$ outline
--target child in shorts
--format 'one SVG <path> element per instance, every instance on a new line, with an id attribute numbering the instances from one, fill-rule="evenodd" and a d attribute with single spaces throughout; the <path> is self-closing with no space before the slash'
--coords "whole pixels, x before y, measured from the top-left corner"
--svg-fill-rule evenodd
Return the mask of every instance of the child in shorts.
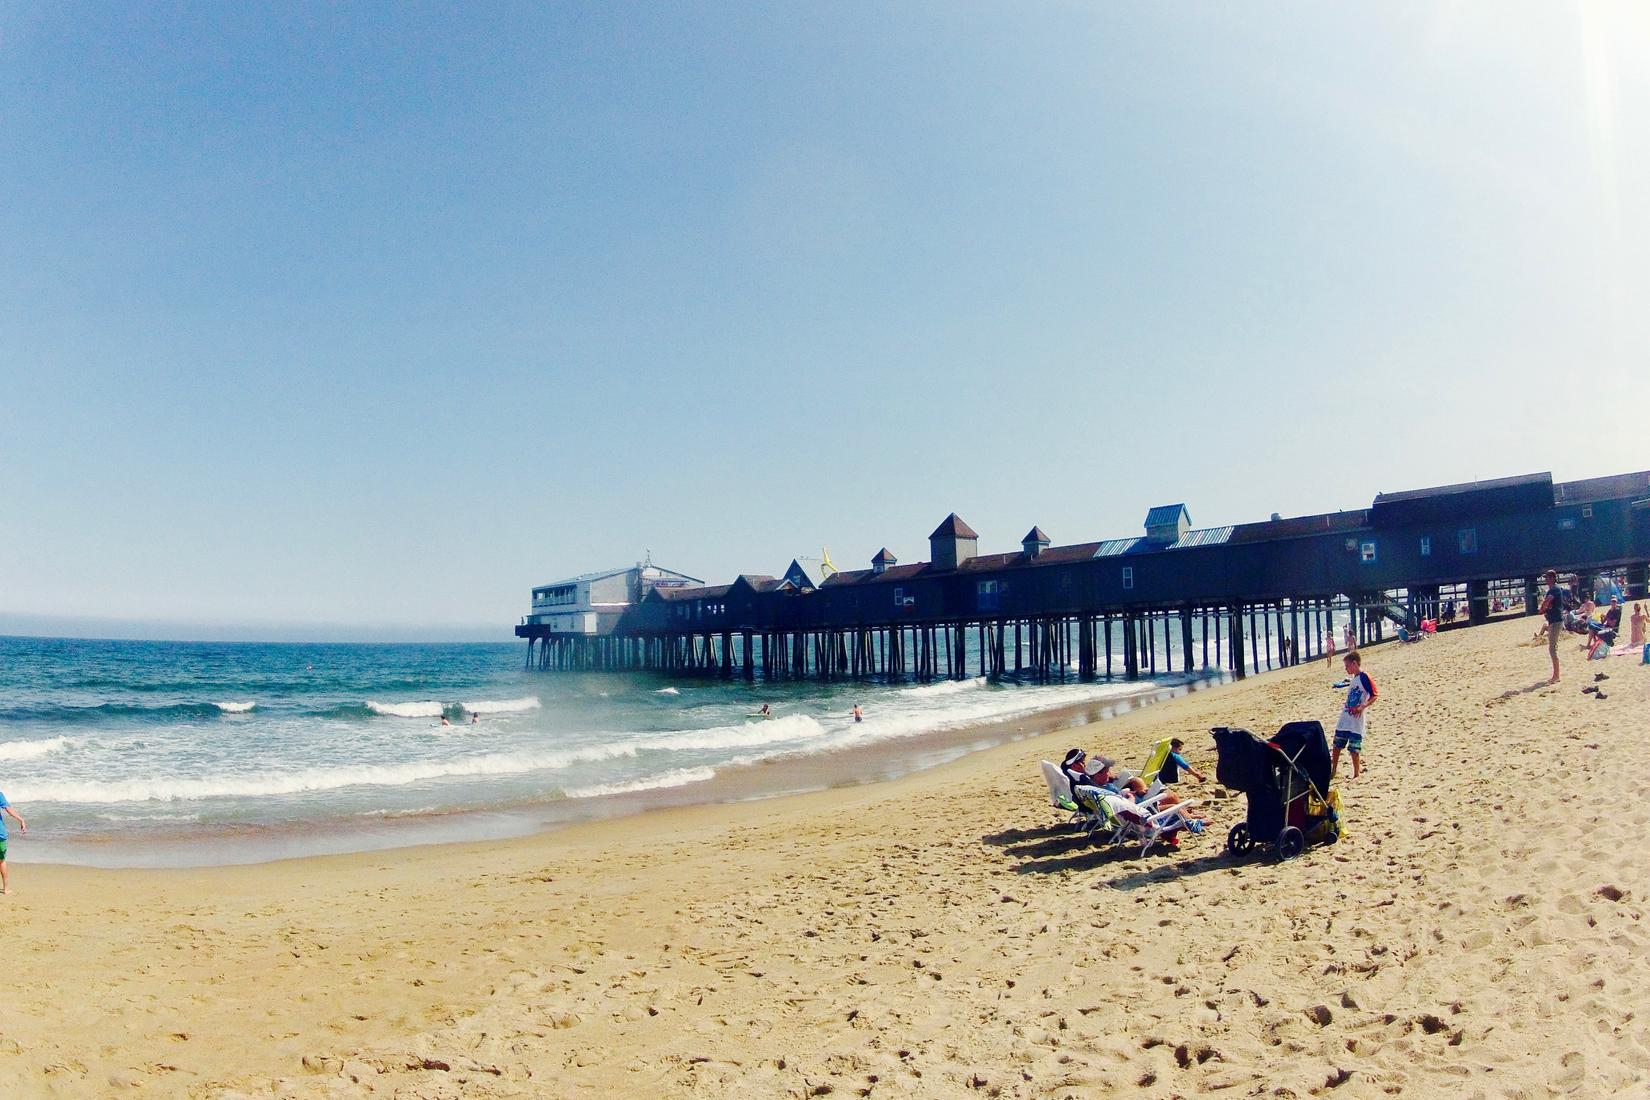
<path id="1" fill-rule="evenodd" d="M 27 827 L 24 818 L 12 809 L 3 792 L 0 792 L 0 894 L 10 894 L 9 883 L 9 876 L 6 862 L 7 848 L 7 832 L 4 819 L 8 814 L 17 821 L 20 834 L 27 834 Z"/>
<path id="2" fill-rule="evenodd" d="M 1366 728 L 1365 711 L 1377 698 L 1376 688 L 1371 678 L 1361 670 L 1361 657 L 1355 649 L 1346 653 L 1343 659 L 1348 681 L 1348 696 L 1334 731 L 1332 761 L 1332 776 L 1336 773 L 1343 748 L 1350 754 L 1354 780 L 1361 774 L 1361 750 Z"/>

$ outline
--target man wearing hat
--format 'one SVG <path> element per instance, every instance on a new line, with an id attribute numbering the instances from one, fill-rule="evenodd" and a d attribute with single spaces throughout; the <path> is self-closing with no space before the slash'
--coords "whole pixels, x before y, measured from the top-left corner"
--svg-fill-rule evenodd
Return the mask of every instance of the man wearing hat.
<path id="1" fill-rule="evenodd" d="M 1073 791 L 1079 786 L 1087 786 L 1116 789 L 1118 781 L 1110 774 L 1115 762 L 1108 758 L 1100 757 L 1095 758 L 1094 765 L 1090 768 L 1084 749 L 1074 748 L 1067 753 L 1061 766 L 1061 770 L 1071 784 Z"/>

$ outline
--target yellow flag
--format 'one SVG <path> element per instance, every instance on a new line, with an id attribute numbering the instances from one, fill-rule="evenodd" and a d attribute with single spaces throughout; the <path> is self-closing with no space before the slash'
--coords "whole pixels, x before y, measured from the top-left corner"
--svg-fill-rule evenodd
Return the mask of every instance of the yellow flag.
<path id="1" fill-rule="evenodd" d="M 833 564 L 829 556 L 828 549 L 822 546 L 821 579 L 828 577 L 838 572 L 837 568 Z"/>

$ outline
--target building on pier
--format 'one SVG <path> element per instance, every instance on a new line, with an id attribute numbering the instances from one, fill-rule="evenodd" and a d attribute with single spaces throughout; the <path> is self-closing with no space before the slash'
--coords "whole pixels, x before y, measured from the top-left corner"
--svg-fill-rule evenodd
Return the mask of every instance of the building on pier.
<path id="1" fill-rule="evenodd" d="M 1381 640 L 1389 626 L 1439 616 L 1442 601 L 1459 593 L 1470 621 L 1479 622 L 1517 593 L 1533 611 L 1536 577 L 1548 566 L 1586 576 L 1609 571 L 1624 578 L 1629 598 L 1645 598 L 1650 546 L 1650 471 L 1556 484 L 1548 473 L 1382 494 L 1366 509 L 1194 529 L 1185 503 L 1152 508 L 1134 536 L 1058 546 L 1037 526 L 1027 533 L 1018 552 L 980 554 L 978 534 L 954 512 L 930 534 L 931 561 L 902 565 L 884 547 L 863 570 L 845 570 L 816 581 L 794 560 L 781 578 L 741 576 L 728 586 L 681 584 L 633 601 L 610 621 L 610 643 L 596 650 L 563 646 L 543 667 L 639 667 L 775 675 L 910 675 L 920 678 L 1009 672 L 1111 674 L 1114 652 L 1128 677 L 1157 669 L 1159 654 L 1195 669 L 1194 625 L 1201 621 L 1204 667 L 1213 641 L 1217 663 L 1239 675 L 1284 651 L 1291 662 L 1308 657 L 1336 615 L 1352 618 L 1360 643 Z M 553 635 L 546 626 L 525 622 L 516 633 L 534 643 Z"/>
<path id="2" fill-rule="evenodd" d="M 703 585 L 701 579 L 653 565 L 650 559 L 633 566 L 594 572 L 533 588 L 531 612 L 518 627 L 518 635 L 525 627 L 545 634 L 593 636 L 609 634 L 614 630 L 626 612 L 650 593 L 662 590 L 682 590 Z"/>

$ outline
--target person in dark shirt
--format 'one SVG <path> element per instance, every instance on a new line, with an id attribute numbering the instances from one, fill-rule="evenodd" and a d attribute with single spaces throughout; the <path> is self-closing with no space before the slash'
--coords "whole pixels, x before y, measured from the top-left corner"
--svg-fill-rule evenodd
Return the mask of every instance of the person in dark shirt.
<path id="1" fill-rule="evenodd" d="M 1543 578 L 1548 587 L 1540 607 L 1546 623 L 1547 640 L 1552 667 L 1552 674 L 1549 684 L 1557 684 L 1560 679 L 1560 665 L 1558 653 L 1559 640 L 1564 631 L 1564 591 L 1558 586 L 1556 570 L 1548 569 Z"/>

